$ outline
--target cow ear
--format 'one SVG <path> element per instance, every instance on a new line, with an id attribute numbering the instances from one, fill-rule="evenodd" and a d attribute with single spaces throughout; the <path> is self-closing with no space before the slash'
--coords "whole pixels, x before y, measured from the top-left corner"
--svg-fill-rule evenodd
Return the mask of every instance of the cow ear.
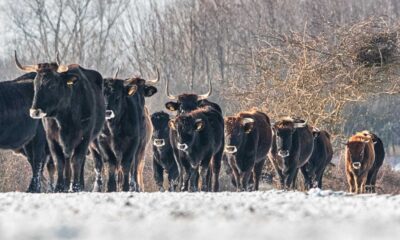
<path id="1" fill-rule="evenodd" d="M 131 84 L 133 85 L 128 85 L 127 88 L 127 92 L 128 96 L 132 96 L 136 93 L 138 88 L 136 84 Z"/>
<path id="2" fill-rule="evenodd" d="M 204 129 L 204 125 L 205 125 L 203 120 L 201 119 L 197 119 L 195 123 L 195 129 L 196 131 L 200 131 Z"/>
<path id="3" fill-rule="evenodd" d="M 250 123 L 246 123 L 244 126 L 244 130 L 246 134 L 247 134 L 251 133 L 254 127 L 254 122 L 248 122 Z"/>
<path id="4" fill-rule="evenodd" d="M 66 84 L 68 87 L 72 87 L 76 82 L 78 78 L 79 77 L 73 76 L 71 76 L 67 78 Z"/>
<path id="5" fill-rule="evenodd" d="M 177 111 L 179 107 L 179 104 L 175 102 L 167 102 L 165 105 L 166 109 L 168 109 L 170 111 Z"/>
<path id="6" fill-rule="evenodd" d="M 144 96 L 146 97 L 150 97 L 154 95 L 156 92 L 157 94 L 157 88 L 156 88 L 153 86 L 145 86 L 144 91 Z"/>
<path id="7" fill-rule="evenodd" d="M 176 130 L 175 121 L 176 120 L 170 120 L 168 123 L 169 128 L 175 131 Z"/>
<path id="8" fill-rule="evenodd" d="M 317 138 L 320 134 L 320 132 L 318 131 L 313 131 L 312 133 L 314 138 Z"/>
<path id="9" fill-rule="evenodd" d="M 248 134 L 253 130 L 254 126 L 254 119 L 252 118 L 243 118 L 241 122 L 244 128 L 245 133 Z"/>

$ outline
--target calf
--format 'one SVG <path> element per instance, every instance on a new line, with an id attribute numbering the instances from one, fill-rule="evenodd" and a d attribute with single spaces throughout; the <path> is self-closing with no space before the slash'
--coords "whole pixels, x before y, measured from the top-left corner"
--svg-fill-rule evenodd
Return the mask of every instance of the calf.
<path id="1" fill-rule="evenodd" d="M 169 187 L 169 191 L 175 191 L 178 181 L 179 173 L 176 161 L 175 160 L 171 143 L 170 144 L 169 129 L 168 124 L 170 120 L 170 115 L 162 111 L 152 114 L 151 119 L 153 126 L 153 133 L 152 137 L 153 147 L 153 165 L 154 179 L 160 191 L 164 191 L 163 182 L 163 174 L 165 171 L 168 175 Z"/>
<path id="2" fill-rule="evenodd" d="M 224 148 L 224 121 L 220 112 L 212 107 L 209 106 L 197 109 L 190 112 L 179 115 L 174 119 L 170 120 L 169 126 L 172 132 L 170 136 L 177 161 L 178 166 L 182 172 L 182 191 L 188 190 L 197 191 L 198 187 L 203 191 L 208 190 L 208 185 L 207 172 L 212 162 L 211 168 L 213 163 L 221 163 L 221 160 Z M 218 191 L 219 187 L 218 176 L 220 172 L 211 171 L 212 179 L 212 191 Z M 198 183 L 200 173 L 200 184 Z M 188 187 L 190 179 L 190 189 Z"/>
<path id="3" fill-rule="evenodd" d="M 383 163 L 385 155 L 385 152 L 382 140 L 375 134 L 368 131 L 363 131 L 359 134 L 363 134 L 366 136 L 370 136 L 374 144 L 375 159 L 372 167 L 368 174 L 366 184 L 366 192 L 376 193 L 374 192 L 376 192 L 376 188 L 375 188 L 377 176 L 379 170 Z"/>
<path id="4" fill-rule="evenodd" d="M 314 140 L 311 128 L 309 128 L 306 122 L 302 120 L 289 118 L 284 118 L 273 124 L 273 133 L 272 146 L 269 155 L 270 160 L 276 171 L 280 179 L 281 187 L 287 189 L 291 188 L 294 189 L 298 169 L 305 165 L 308 161 L 313 151 Z"/>
<path id="5" fill-rule="evenodd" d="M 216 103 L 212 102 L 207 99 L 212 93 L 212 85 L 210 77 L 207 84 L 209 88 L 207 93 L 199 95 L 190 93 L 190 94 L 185 93 L 177 96 L 172 95 L 169 91 L 169 82 L 167 77 L 166 86 L 166 94 L 169 99 L 174 101 L 166 102 L 165 107 L 170 111 L 176 112 L 177 117 L 178 116 L 185 113 L 188 113 L 197 109 L 205 107 L 211 107 L 222 115 L 222 111 L 220 106 Z M 210 166 L 207 179 L 209 188 L 210 191 L 212 187 L 213 189 L 219 189 L 219 174 L 221 166 L 220 158 L 213 158 L 210 163 Z M 218 179 L 214 181 L 212 181 L 218 185 L 211 187 L 212 178 L 212 175 Z M 175 132 L 172 132 L 171 137 L 172 141 L 175 141 L 176 136 L 174 136 Z M 178 163 L 178 169 L 180 173 L 180 180 L 182 177 L 182 171 Z M 178 152 L 174 147 L 174 157 L 177 158 Z"/>
<path id="6" fill-rule="evenodd" d="M 360 193 L 364 193 L 368 174 L 373 167 L 375 159 L 375 154 L 374 147 L 372 139 L 370 135 L 366 135 L 362 133 L 359 133 L 350 137 L 346 145 L 345 152 L 345 166 L 346 174 L 350 192 L 359 194 Z"/>
<path id="7" fill-rule="evenodd" d="M 333 150 L 331 142 L 329 133 L 323 130 L 321 131 L 315 128 L 313 129 L 314 141 L 314 146 L 312 154 L 309 160 L 301 169 L 304 179 L 304 185 L 307 190 L 313 187 L 322 189 L 322 180 L 324 172 L 329 163 L 331 162 L 333 154 Z"/>
<path id="8" fill-rule="evenodd" d="M 268 116 L 261 112 L 253 110 L 249 112 L 239 112 L 236 116 L 226 118 L 225 123 L 225 151 L 229 165 L 232 171 L 237 191 L 244 190 L 252 190 L 248 185 L 250 177 L 253 176 L 254 188 L 257 192 L 259 188 L 259 182 L 265 161 L 272 142 L 272 134 L 270 122 Z"/>
<path id="9" fill-rule="evenodd" d="M 30 116 L 34 119 L 43 119 L 47 140 L 52 157 L 57 161 L 58 175 L 56 187 L 56 191 L 64 191 L 68 189 L 73 192 L 81 191 L 84 187 L 83 174 L 85 161 L 88 150 L 89 143 L 96 138 L 103 126 L 105 118 L 105 111 L 103 93 L 103 77 L 96 71 L 84 69 L 78 65 L 71 65 L 67 66 L 59 64 L 59 58 L 56 63 L 42 63 L 30 66 L 21 66 L 15 54 L 15 60 L 18 67 L 24 71 L 37 73 L 34 82 L 34 96 L 30 111 Z"/>
<path id="10" fill-rule="evenodd" d="M 145 98 L 153 96 L 158 90 L 153 86 L 159 80 L 146 80 L 139 78 L 131 78 L 126 80 L 111 78 L 104 79 L 104 96 L 106 104 L 106 122 L 101 134 L 96 141 L 92 144 L 90 148 L 95 160 L 96 181 L 94 187 L 94 191 L 102 191 L 102 182 L 101 175 L 103 167 L 103 162 L 109 162 L 107 191 L 117 191 L 117 187 L 116 174 L 118 174 L 118 182 L 122 191 L 144 191 L 143 172 L 145 162 L 144 158 L 146 146 L 150 139 L 152 128 L 147 108 L 145 106 Z"/>

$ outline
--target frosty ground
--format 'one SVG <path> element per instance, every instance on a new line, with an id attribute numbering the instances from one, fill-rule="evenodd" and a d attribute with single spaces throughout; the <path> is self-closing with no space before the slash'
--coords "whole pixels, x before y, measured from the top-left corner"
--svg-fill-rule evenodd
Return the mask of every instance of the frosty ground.
<path id="1" fill-rule="evenodd" d="M 322 191 L 314 190 L 307 193 L 297 192 L 285 192 L 273 190 L 262 192 L 240 193 L 225 192 L 219 193 L 115 193 L 109 194 L 89 193 L 67 194 L 42 194 L 4 193 L 0 194 L 0 240 L 15 239 L 126 239 L 155 239 L 159 240 L 180 239 L 218 240 L 229 239 L 261 239 L 265 240 L 274 239 L 397 239 L 400 235 L 400 196 L 376 195 L 353 196 L 342 192 Z"/>

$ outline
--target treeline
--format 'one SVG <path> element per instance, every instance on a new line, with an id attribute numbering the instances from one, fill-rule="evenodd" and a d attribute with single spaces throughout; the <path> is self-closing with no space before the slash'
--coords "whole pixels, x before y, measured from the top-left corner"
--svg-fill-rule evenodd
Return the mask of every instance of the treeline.
<path id="1" fill-rule="evenodd" d="M 117 67 L 121 67 L 120 77 L 139 74 L 145 77 L 155 75 L 155 67 L 160 69 L 163 80 L 169 80 L 173 93 L 185 92 L 204 92 L 207 88 L 207 80 L 212 78 L 214 93 L 211 99 L 220 103 L 227 115 L 249 107 L 256 106 L 270 114 L 273 118 L 285 114 L 298 115 L 307 119 L 313 124 L 332 132 L 339 145 L 344 136 L 361 129 L 367 128 L 381 136 L 387 146 L 400 146 L 400 121 L 396 121 L 396 110 L 399 106 L 397 61 L 400 3 L 396 0 L 323 0 L 319 1 L 265 0 L 190 0 L 139 1 L 77 0 L 23 0 L 17 3 L 9 0 L 2 11 L 9 17 L 8 32 L 12 32 L 5 47 L 9 54 L 3 57 L 1 66 L 4 79 L 9 79 L 18 75 L 11 58 L 13 50 L 17 50 L 24 62 L 29 63 L 54 60 L 57 50 L 65 63 L 78 63 L 86 67 L 98 69 L 104 76 L 111 76 Z M 378 50 L 393 47 L 388 61 L 381 55 L 382 61 L 369 65 L 361 61 L 358 53 Z M 159 86 L 160 97 L 150 101 L 150 108 L 155 111 L 163 109 L 166 99 L 163 86 Z M 385 38 L 384 43 L 377 41 L 380 37 Z"/>

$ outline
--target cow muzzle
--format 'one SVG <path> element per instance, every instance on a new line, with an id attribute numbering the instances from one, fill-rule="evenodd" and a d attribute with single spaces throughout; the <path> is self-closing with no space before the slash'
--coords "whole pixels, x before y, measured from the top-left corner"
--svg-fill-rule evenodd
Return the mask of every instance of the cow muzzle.
<path id="1" fill-rule="evenodd" d="M 106 110 L 105 115 L 106 120 L 113 119 L 115 116 L 114 111 L 112 110 Z"/>
<path id="2" fill-rule="evenodd" d="M 185 144 L 178 143 L 177 146 L 178 150 L 183 151 L 187 151 L 188 147 L 188 146 L 189 145 Z"/>
<path id="3" fill-rule="evenodd" d="M 153 145 L 159 148 L 165 146 L 165 140 L 163 139 L 154 139 L 153 141 Z"/>
<path id="4" fill-rule="evenodd" d="M 35 109 L 31 108 L 29 111 L 30 115 L 31 118 L 36 119 L 40 119 L 46 116 L 47 114 L 40 109 Z"/>
<path id="5" fill-rule="evenodd" d="M 353 168 L 357 170 L 361 168 L 361 163 L 359 162 L 355 162 L 353 163 L 352 164 Z"/>
<path id="6" fill-rule="evenodd" d="M 286 157 L 289 156 L 289 151 L 287 150 L 280 150 L 279 152 L 278 150 L 278 155 L 282 157 Z"/>
<path id="7" fill-rule="evenodd" d="M 238 147 L 229 145 L 225 147 L 225 152 L 229 154 L 233 154 L 237 152 L 237 148 Z"/>

